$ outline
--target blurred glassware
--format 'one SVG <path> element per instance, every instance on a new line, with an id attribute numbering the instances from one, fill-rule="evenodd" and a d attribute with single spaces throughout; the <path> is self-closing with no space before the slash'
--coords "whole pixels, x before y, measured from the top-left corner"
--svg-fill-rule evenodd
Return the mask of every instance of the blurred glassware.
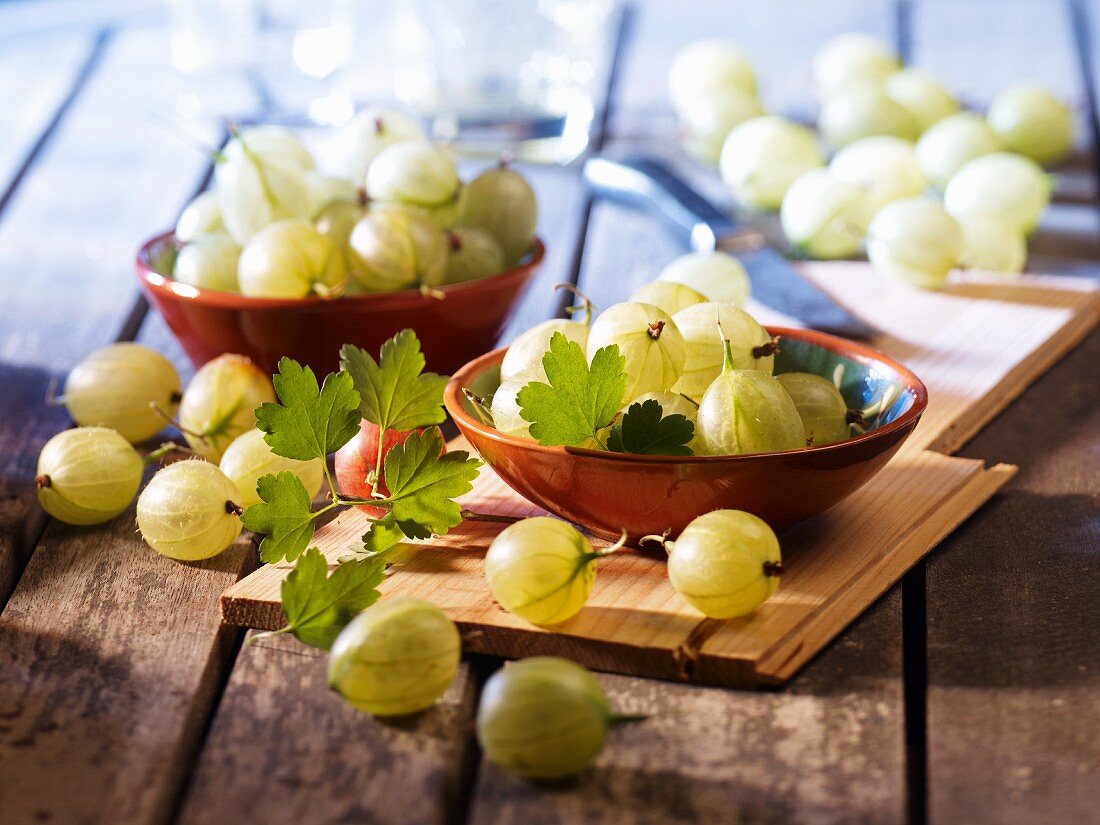
<path id="1" fill-rule="evenodd" d="M 525 161 L 568 163 L 585 150 L 594 113 L 596 88 L 605 71 L 610 48 L 607 23 L 614 0 L 413 0 L 397 7 L 389 30 L 390 51 L 395 63 L 394 84 L 397 98 L 429 120 L 434 139 L 454 141 L 463 153 L 494 155 L 508 149 Z"/>
<path id="2" fill-rule="evenodd" d="M 167 0 L 171 17 L 170 47 L 172 64 L 188 81 L 177 106 L 182 116 L 215 115 L 233 119 L 258 116 L 266 118 L 303 115 L 318 123 L 341 123 L 350 117 L 353 109 L 348 85 L 338 82 L 352 55 L 354 0 Z M 252 93 L 241 94 L 245 87 Z"/>

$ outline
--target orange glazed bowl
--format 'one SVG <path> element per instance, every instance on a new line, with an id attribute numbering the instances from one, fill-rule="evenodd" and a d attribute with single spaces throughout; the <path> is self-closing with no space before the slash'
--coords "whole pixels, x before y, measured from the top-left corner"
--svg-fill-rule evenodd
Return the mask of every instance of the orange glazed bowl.
<path id="1" fill-rule="evenodd" d="M 912 432 L 927 404 L 927 389 L 911 371 L 895 361 L 861 344 L 815 331 L 772 327 L 768 331 L 781 339 L 775 363 L 776 372 L 811 372 L 831 379 L 839 374 L 839 388 L 850 408 L 867 412 L 867 431 L 838 443 L 781 452 L 724 456 L 647 456 L 559 446 L 543 446 L 532 440 L 506 435 L 479 421 L 462 390 L 467 387 L 479 396 L 490 396 L 499 385 L 499 370 L 505 348 L 480 356 L 455 373 L 445 391 L 445 405 L 459 429 L 484 460 L 514 490 L 545 509 L 604 538 L 618 538 L 624 528 L 633 542 L 647 534 L 678 533 L 693 519 L 709 511 L 726 508 L 749 511 L 778 528 L 821 513 L 863 485 L 883 467 Z"/>
<path id="2" fill-rule="evenodd" d="M 196 367 L 226 352 L 249 356 L 261 369 L 276 373 L 278 360 L 287 355 L 323 375 L 338 368 L 340 346 L 351 343 L 376 355 L 383 342 L 406 327 L 416 330 L 430 370 L 447 374 L 494 346 L 517 305 L 525 287 L 542 264 L 545 248 L 537 238 L 527 257 L 515 267 L 488 278 L 439 287 L 439 295 L 426 295 L 415 289 L 384 293 L 362 294 L 329 299 L 314 296 L 297 299 L 254 298 L 235 293 L 198 289 L 172 280 L 169 273 L 176 248 L 172 232 L 153 237 L 138 250 L 136 272 L 145 295 L 162 316 Z"/>

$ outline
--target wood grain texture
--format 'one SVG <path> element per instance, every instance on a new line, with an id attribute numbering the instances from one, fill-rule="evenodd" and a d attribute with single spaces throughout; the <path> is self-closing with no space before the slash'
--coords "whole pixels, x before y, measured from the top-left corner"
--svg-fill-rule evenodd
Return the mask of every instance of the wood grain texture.
<path id="1" fill-rule="evenodd" d="M 896 588 L 862 616 L 827 652 L 808 666 L 783 692 L 738 692 L 598 674 L 617 713 L 650 715 L 649 720 L 614 728 L 594 766 L 567 783 L 548 787 L 524 781 L 483 760 L 475 787 L 469 822 L 479 825 L 518 823 L 537 825 L 567 822 L 599 822 L 611 825 L 656 825 L 666 823 L 755 823 L 835 825 L 905 823 L 904 750 L 901 685 L 900 590 Z"/>
<path id="2" fill-rule="evenodd" d="M 472 749 L 471 726 L 476 687 L 470 668 L 464 664 L 451 688 L 430 710 L 405 719 L 380 721 L 351 707 L 326 687 L 326 654 L 287 637 L 274 637 L 243 647 L 194 773 L 177 822 L 181 825 L 216 825 L 237 821 L 331 823 L 370 822 L 442 823 L 452 821 L 461 798 Z"/>
<path id="3" fill-rule="evenodd" d="M 10 389 L 0 396 L 0 602 L 5 601 L 44 522 L 30 486 L 38 451 L 47 439 L 68 424 L 64 410 L 46 405 L 47 389 L 87 353 L 116 339 L 137 293 L 132 267 L 133 252 L 145 233 L 171 222 L 208 163 L 206 158 L 156 125 L 149 112 L 171 108 L 172 92 L 169 70 L 161 59 L 163 42 L 154 29 L 126 31 L 112 38 L 85 85 L 9 201 L 0 224 L 0 338 L 0 374 Z"/>
<path id="4" fill-rule="evenodd" d="M 965 452 L 1018 462 L 1022 471 L 1003 494 L 958 533 L 927 563 L 929 805 L 931 822 L 1012 825 L 1093 821 L 1100 806 L 1100 746 L 1094 733 L 1100 728 L 1100 638 L 1093 630 L 1100 622 L 1100 454 L 1100 418 L 1093 402 L 1100 337 L 1095 333 L 973 441 Z"/>
<path id="5" fill-rule="evenodd" d="M 185 565 L 158 556 L 136 536 L 132 510 L 99 528 L 75 528 L 57 523 L 50 524 L 0 619 L 0 819 L 7 823 L 52 821 L 70 823 L 116 822 L 141 823 L 161 821 L 170 811 L 186 766 L 202 732 L 204 719 L 220 683 L 238 631 L 219 626 L 216 595 L 255 564 L 250 538 L 209 562 Z"/>
<path id="6" fill-rule="evenodd" d="M 384 595 L 414 596 L 438 605 L 467 633 L 466 650 L 513 658 L 535 655 L 564 655 L 594 669 L 707 684 L 753 686 L 785 682 L 953 528 L 983 503 L 1011 476 L 1011 468 L 984 469 L 982 462 L 950 458 L 933 453 L 909 451 L 899 455 L 867 485 L 824 514 L 780 534 L 785 570 L 780 591 L 748 617 L 722 622 L 706 619 L 683 601 L 670 585 L 660 553 L 621 551 L 601 560 L 596 585 L 583 611 L 553 628 L 538 628 L 502 609 L 493 599 L 482 570 L 483 554 L 502 525 L 472 521 L 435 540 L 408 544 L 406 552 L 395 558 L 382 589 Z M 225 622 L 276 630 L 284 624 L 279 587 L 293 565 L 269 564 L 227 590 L 221 601 Z M 463 499 L 464 506 L 483 512 L 522 517 L 544 513 L 505 486 L 490 469 L 484 467 L 473 491 Z M 368 529 L 369 519 L 359 511 L 349 511 L 317 533 L 314 542 L 333 562 Z"/>

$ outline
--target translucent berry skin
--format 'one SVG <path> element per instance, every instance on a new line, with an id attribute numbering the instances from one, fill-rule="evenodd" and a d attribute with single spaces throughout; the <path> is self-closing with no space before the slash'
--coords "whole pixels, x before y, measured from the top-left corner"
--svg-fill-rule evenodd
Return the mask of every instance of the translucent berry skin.
<path id="1" fill-rule="evenodd" d="M 778 210 L 791 183 L 805 171 L 824 165 L 825 160 L 814 133 L 805 127 L 778 116 L 764 116 L 744 122 L 732 130 L 723 146 L 719 164 L 722 179 L 737 200 L 749 207 L 764 210 Z"/>
<path id="2" fill-rule="evenodd" d="M 240 291 L 237 273 L 241 249 L 233 239 L 225 233 L 211 233 L 198 236 L 179 250 L 173 266 L 173 277 L 176 281 L 201 289 L 235 293 Z"/>
<path id="3" fill-rule="evenodd" d="M 461 227 L 448 231 L 447 238 L 450 246 L 444 283 L 459 283 L 486 278 L 504 271 L 505 267 L 504 253 L 500 245 L 491 234 L 484 230 L 473 227 Z"/>
<path id="4" fill-rule="evenodd" d="M 706 38 L 689 43 L 677 52 L 669 68 L 668 91 L 670 101 L 679 116 L 683 118 L 700 105 L 723 100 L 732 94 L 756 99 L 757 83 L 754 70 L 748 58 L 734 43 L 718 38 Z"/>
<path id="5" fill-rule="evenodd" d="M 819 119 L 819 128 L 829 146 L 839 149 L 863 138 L 884 135 L 894 136 L 909 141 L 914 141 L 920 136 L 920 128 L 916 119 L 910 111 L 886 95 L 879 86 L 864 86 L 845 91 L 829 99 L 822 108 Z"/>
<path id="6" fill-rule="evenodd" d="M 806 447 L 806 433 L 800 417 L 789 395 L 774 377 L 759 370 L 725 370 L 704 393 L 697 415 L 697 423 L 700 446 L 706 455 L 733 455 L 775 452 Z"/>
<path id="7" fill-rule="evenodd" d="M 900 69 L 900 62 L 896 53 L 882 41 L 864 33 L 845 33 L 833 38 L 815 54 L 812 65 L 813 79 L 819 98 L 824 100 L 855 86 L 877 86 Z"/>
<path id="8" fill-rule="evenodd" d="M 680 126 L 683 133 L 682 142 L 685 150 L 698 161 L 713 167 L 717 166 L 725 139 L 732 130 L 742 123 L 767 114 L 757 98 L 746 93 L 731 89 L 716 98 L 700 99 L 690 102 L 680 114 Z"/>
<path id="9" fill-rule="evenodd" d="M 462 210 L 458 225 L 477 227 L 489 232 L 503 249 L 506 267 L 514 265 L 529 252 L 533 241 L 539 212 L 535 193 L 523 175 L 506 165 L 484 171 L 464 186 Z"/>
<path id="10" fill-rule="evenodd" d="M 273 298 L 300 298 L 312 294 L 327 295 L 336 294 L 343 286 L 347 277 L 346 258 L 331 241 L 304 219 L 277 221 L 266 226 L 252 237 L 242 251 L 238 266 L 238 281 L 242 294 L 252 297 Z"/>
<path id="11" fill-rule="evenodd" d="M 669 263 L 659 274 L 657 280 L 683 284 L 704 296 L 707 301 L 742 307 L 751 294 L 751 284 L 747 273 L 742 264 L 734 257 L 722 252 L 699 252 L 683 255 Z"/>
<path id="12" fill-rule="evenodd" d="M 937 122 L 955 113 L 959 107 L 958 103 L 947 89 L 927 73 L 916 69 L 904 69 L 889 76 L 885 81 L 883 88 L 887 96 L 907 109 L 915 118 L 919 131 L 923 132 Z"/>
<path id="13" fill-rule="evenodd" d="M 805 429 L 807 441 L 813 446 L 822 446 L 843 440 L 849 436 L 848 412 L 846 404 L 838 389 L 828 380 L 820 376 L 807 373 L 786 373 L 776 377 L 793 401 Z"/>
<path id="14" fill-rule="evenodd" d="M 126 439 L 112 429 L 101 427 L 79 427 L 58 433 L 45 444 L 39 456 L 36 481 L 37 498 L 45 511 L 58 520 L 75 525 L 91 525 L 108 521 L 123 512 L 135 498 L 143 474 L 144 464 L 140 456 Z"/>
<path id="15" fill-rule="evenodd" d="M 560 332 L 570 341 L 579 345 L 582 350 L 586 349 L 589 335 L 589 327 L 581 322 L 564 319 L 552 319 L 538 324 L 517 337 L 508 348 L 501 365 L 501 381 L 506 381 L 523 372 L 530 372 L 538 377 L 533 380 L 547 381 L 542 359 L 550 348 L 550 341 L 554 334 Z"/>
<path id="16" fill-rule="evenodd" d="M 457 628 L 439 608 L 427 602 L 411 598 L 393 598 L 376 604 L 363 611 L 340 632 L 329 653 L 328 684 L 351 705 L 376 716 L 402 716 L 425 710 L 436 702 L 451 684 L 457 672 L 461 650 L 461 642 Z"/>
<path id="17" fill-rule="evenodd" d="M 752 514 L 735 510 L 717 510 L 693 519 L 674 542 L 669 543 L 668 573 L 670 584 L 687 602 L 708 617 L 719 619 L 739 617 L 751 613 L 775 593 L 778 587 L 781 557 L 778 539 L 767 523 Z"/>
<path id="18" fill-rule="evenodd" d="M 334 164 L 347 179 L 363 184 L 370 165 L 382 150 L 393 144 L 408 140 L 426 140 L 426 136 L 417 121 L 402 111 L 383 107 L 369 107 L 357 113 L 337 134 L 333 154 Z"/>
<path id="19" fill-rule="evenodd" d="M 158 471 L 139 496 L 137 507 L 137 524 L 144 540 L 161 555 L 181 561 L 198 561 L 218 555 L 235 541 L 242 529 L 238 505 L 239 492 L 233 483 L 216 465 L 197 459 L 176 462 Z"/>
<path id="20" fill-rule="evenodd" d="M 701 293 L 689 286 L 669 280 L 656 280 L 645 285 L 631 294 L 629 301 L 649 304 L 657 307 L 671 316 L 682 309 L 708 300 Z"/>
<path id="21" fill-rule="evenodd" d="M 818 259 L 830 259 L 850 257 L 858 252 L 862 245 L 872 214 L 870 200 L 865 190 L 836 178 L 826 167 L 807 171 L 793 183 L 785 196 L 780 213 L 783 230 L 792 246 L 799 253 Z"/>
<path id="22" fill-rule="evenodd" d="M 320 490 L 323 482 L 323 469 L 320 459 L 305 461 L 288 458 L 275 454 L 264 439 L 264 432 L 254 428 L 241 434 L 227 447 L 219 463 L 219 467 L 232 482 L 239 492 L 236 502 L 246 508 L 261 501 L 257 489 L 259 479 L 266 475 L 277 475 L 282 472 L 291 472 L 301 480 L 310 498 L 314 498 Z"/>
<path id="23" fill-rule="evenodd" d="M 368 291 L 381 292 L 410 288 L 418 285 L 437 286 L 445 282 L 449 250 L 444 234 L 424 216 L 409 209 L 397 208 L 374 208 L 357 223 L 350 233 L 348 259 L 353 279 Z"/>
<path id="24" fill-rule="evenodd" d="M 180 403 L 178 417 L 190 447 L 209 460 L 217 463 L 231 442 L 256 424 L 255 409 L 264 403 L 277 400 L 270 379 L 247 358 L 239 355 L 227 354 L 214 359 L 199 369 L 188 386 Z"/>
<path id="25" fill-rule="evenodd" d="M 270 126 L 252 130 L 247 130 L 227 144 L 216 167 L 215 182 L 219 210 L 226 229 L 236 242 L 243 246 L 264 227 L 279 220 L 309 217 L 310 203 L 305 172 L 313 168 L 312 158 L 291 133 Z"/>
<path id="26" fill-rule="evenodd" d="M 755 369 L 771 374 L 775 358 L 768 346 L 771 336 L 751 315 L 733 306 L 714 303 L 693 305 L 675 315 L 674 319 L 685 342 L 686 352 L 683 372 L 670 391 L 681 393 L 698 403 L 707 389 L 722 372 L 724 356 L 721 333 L 730 341 L 734 364 L 739 369 Z"/>
<path id="27" fill-rule="evenodd" d="M 426 208 L 438 207 L 454 199 L 458 192 L 460 181 L 453 162 L 446 153 L 429 143 L 418 141 L 402 141 L 385 147 L 371 163 L 366 176 L 366 191 L 371 198 L 383 202 L 395 202 Z"/>
<path id="28" fill-rule="evenodd" d="M 490 761 L 523 777 L 539 780 L 552 780 L 574 775 L 590 765 L 602 749 L 612 715 L 605 693 L 597 680 L 585 669 L 568 660 L 552 657 L 534 657 L 506 664 L 486 681 L 477 712 L 477 736 L 483 752 Z"/>
<path id="29" fill-rule="evenodd" d="M 225 233 L 227 229 L 222 219 L 217 194 L 213 191 L 204 191 L 195 197 L 182 211 L 175 227 L 175 240 L 184 243 L 188 243 L 201 235 L 220 232 Z"/>
<path id="30" fill-rule="evenodd" d="M 319 233 L 329 239 L 344 258 L 349 284 L 357 281 L 350 251 L 349 242 L 352 231 L 357 223 L 367 214 L 367 209 L 356 199 L 337 199 L 324 207 L 316 217 L 314 225 Z"/>
<path id="31" fill-rule="evenodd" d="M 345 178 L 325 174 L 311 170 L 305 173 L 307 196 L 309 200 L 309 206 L 307 212 L 309 219 L 316 221 L 324 209 L 332 203 L 338 200 L 354 200 L 357 196 L 357 188 L 353 182 Z"/>
<path id="32" fill-rule="evenodd" d="M 684 367 L 686 347 L 683 337 L 669 314 L 650 304 L 627 302 L 614 305 L 603 312 L 595 321 L 589 333 L 586 353 L 590 361 L 599 349 L 615 344 L 624 359 L 628 383 L 623 398 L 631 398 L 646 392 L 657 392 L 667 390 L 679 379 Z"/>
<path id="33" fill-rule="evenodd" d="M 493 396 L 490 407 L 494 428 L 505 434 L 517 437 L 531 439 L 530 422 L 522 418 L 518 397 L 519 392 L 531 382 L 546 382 L 546 377 L 533 371 L 525 371 L 513 375 L 501 383 Z"/>
<path id="34" fill-rule="evenodd" d="M 1027 244 L 1025 236 L 999 218 L 979 212 L 962 214 L 957 220 L 963 234 L 963 249 L 960 261 L 960 266 L 1007 275 L 1016 275 L 1023 271 L 1027 260 Z"/>
<path id="35" fill-rule="evenodd" d="M 1073 150 L 1075 131 L 1073 113 L 1067 105 L 1037 83 L 1023 83 L 1004 90 L 995 97 L 988 110 L 987 119 L 991 127 L 999 136 L 1008 150 L 1019 153 L 1043 165 L 1050 165 L 1066 159 Z"/>
<path id="36" fill-rule="evenodd" d="M 928 188 L 928 182 L 912 144 L 899 138 L 890 136 L 876 136 L 855 141 L 836 153 L 830 163 L 829 169 L 837 179 L 862 188 L 868 195 L 871 216 L 888 203 L 898 199 L 922 194 Z"/>
<path id="37" fill-rule="evenodd" d="M 942 190 L 957 171 L 971 160 L 1001 150 L 1003 145 L 1000 139 L 981 116 L 971 112 L 959 112 L 936 123 L 923 134 L 915 146 L 919 162 L 927 178 L 938 188 Z"/>
<path id="38" fill-rule="evenodd" d="M 568 620 L 581 610 L 590 595 L 596 576 L 595 562 L 597 557 L 590 543 L 579 531 L 561 520 L 547 517 L 532 517 L 509 525 L 493 541 L 485 556 L 484 571 L 495 599 L 506 610 L 536 625 L 553 625 Z"/>
<path id="39" fill-rule="evenodd" d="M 920 196 L 896 200 L 882 208 L 872 221 L 868 231 L 867 251 L 869 259 L 875 271 L 925 289 L 937 289 L 944 285 L 950 272 L 958 265 L 963 246 L 963 237 L 957 223 L 938 202 L 928 197 Z"/>
<path id="40" fill-rule="evenodd" d="M 1021 155 L 1005 152 L 999 152 L 980 157 L 967 163 L 951 179 L 944 192 L 944 207 L 951 215 L 959 217 L 972 212 L 984 213 L 1000 220 L 1010 227 L 1026 236 L 1035 229 L 1050 201 L 1052 184 L 1047 175 L 1035 161 Z"/>
<path id="41" fill-rule="evenodd" d="M 64 388 L 63 401 L 74 421 L 81 426 L 101 426 L 113 429 L 133 444 L 145 441 L 164 429 L 167 421 L 149 405 L 154 404 L 169 416 L 174 415 L 180 399 L 180 378 L 172 363 L 160 353 L 136 343 L 118 343 L 93 352 L 69 373 Z"/>

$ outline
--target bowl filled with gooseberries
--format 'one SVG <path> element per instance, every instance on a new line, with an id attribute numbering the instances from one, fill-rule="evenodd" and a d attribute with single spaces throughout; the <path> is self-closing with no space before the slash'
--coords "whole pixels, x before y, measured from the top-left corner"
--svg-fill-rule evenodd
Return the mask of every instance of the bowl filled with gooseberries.
<path id="1" fill-rule="evenodd" d="M 483 460 L 524 497 L 604 538 L 677 534 L 701 514 L 720 509 L 744 510 L 779 528 L 820 513 L 863 485 L 884 466 L 914 429 L 927 403 L 927 389 L 909 369 L 867 346 L 811 330 L 764 327 L 741 307 L 749 291 L 748 277 L 736 259 L 722 253 L 695 253 L 678 259 L 626 301 L 607 308 L 589 324 L 590 306 L 576 308 L 584 317 L 546 321 L 518 337 L 511 346 L 477 358 L 455 373 L 444 399 L 452 419 Z"/>
<path id="2" fill-rule="evenodd" d="M 273 124 L 237 130 L 216 157 L 212 189 L 200 194 L 184 209 L 174 230 L 151 238 L 137 253 L 136 270 L 143 289 L 197 366 L 227 352 L 246 356 L 269 373 L 285 355 L 324 373 L 336 368 L 339 347 L 349 342 L 373 351 L 402 328 L 416 329 L 431 368 L 446 372 L 493 347 L 541 260 L 545 249 L 534 235 L 538 211 L 534 193 L 522 174 L 503 162 L 462 182 L 449 152 L 426 139 L 416 122 L 392 109 L 367 109 L 358 115 L 314 155 L 293 131 Z"/>

